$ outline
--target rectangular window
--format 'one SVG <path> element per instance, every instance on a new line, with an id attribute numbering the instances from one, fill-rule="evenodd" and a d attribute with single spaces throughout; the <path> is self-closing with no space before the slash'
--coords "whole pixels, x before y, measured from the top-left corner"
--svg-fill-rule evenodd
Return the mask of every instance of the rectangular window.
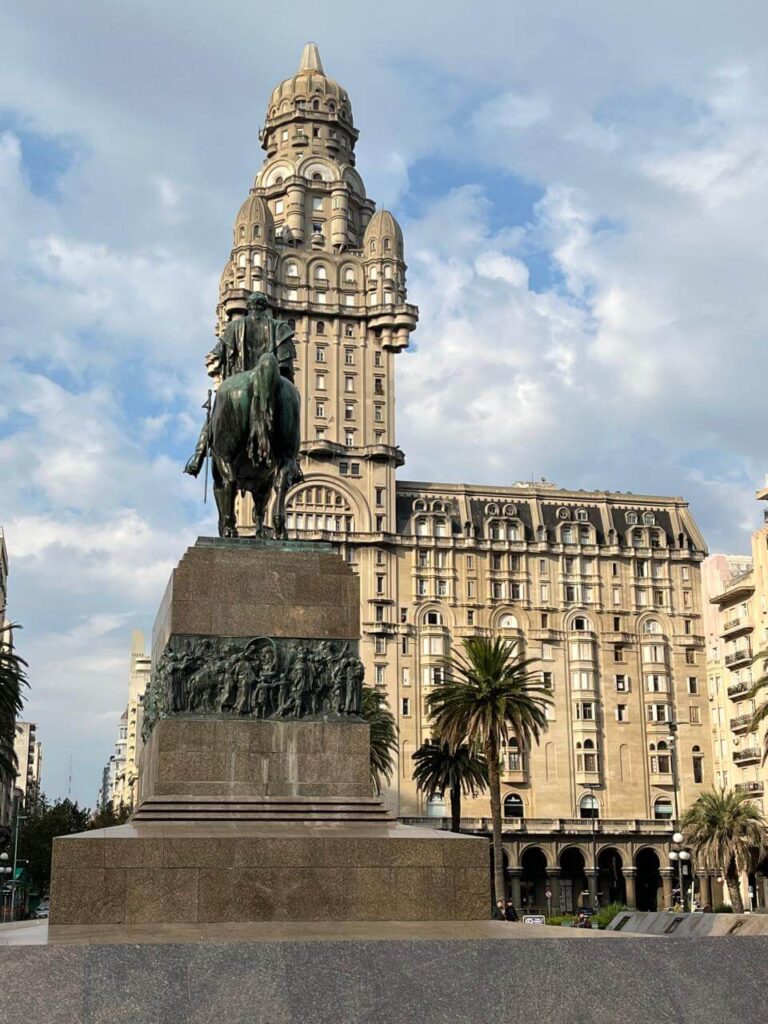
<path id="1" fill-rule="evenodd" d="M 407 666 L 402 668 L 402 686 L 406 687 L 410 686 L 410 670 Z"/>
<path id="2" fill-rule="evenodd" d="M 323 418 L 325 417 L 325 404 L 322 402 L 316 402 L 316 417 Z"/>
<path id="3" fill-rule="evenodd" d="M 495 582 L 491 584 L 491 595 L 493 599 L 503 599 L 503 584 Z"/>
<path id="4" fill-rule="evenodd" d="M 312 211 L 323 211 L 323 198 L 314 196 L 312 198 Z"/>
<path id="5" fill-rule="evenodd" d="M 628 682 L 628 678 L 625 674 L 620 674 L 615 676 L 615 688 L 617 692 L 627 692 L 629 688 Z"/>
<path id="6" fill-rule="evenodd" d="M 539 571 L 542 576 L 548 574 L 548 563 L 546 559 L 539 559 Z"/>
<path id="7" fill-rule="evenodd" d="M 541 602 L 544 604 L 548 604 L 550 599 L 549 583 L 542 583 L 540 588 L 540 592 Z"/>
<path id="8" fill-rule="evenodd" d="M 548 613 L 541 613 L 540 620 L 540 624 L 542 629 L 548 629 Z"/>
<path id="9" fill-rule="evenodd" d="M 571 658 L 575 660 L 592 660 L 593 650 L 591 641 L 572 641 L 570 645 L 570 650 Z"/>
<path id="10" fill-rule="evenodd" d="M 467 615 L 467 622 L 468 626 L 474 626 L 474 610 L 468 610 Z"/>
<path id="11" fill-rule="evenodd" d="M 407 608 L 401 607 L 400 610 L 400 622 L 403 624 L 407 623 Z"/>
<path id="12" fill-rule="evenodd" d="M 355 388 L 355 377 L 347 375 L 344 382 L 344 389 L 346 393 L 350 393 L 354 392 Z"/>
<path id="13" fill-rule="evenodd" d="M 665 659 L 664 646 L 657 644 L 644 644 L 642 647 L 642 661 L 645 663 L 664 663 Z"/>
<path id="14" fill-rule="evenodd" d="M 324 346 L 316 346 L 315 352 L 315 356 L 316 362 L 323 363 L 326 361 L 326 355 Z"/>
<path id="15" fill-rule="evenodd" d="M 344 359 L 345 365 L 354 365 L 354 349 L 347 347 L 345 350 L 345 357 Z"/>
<path id="16" fill-rule="evenodd" d="M 616 708 L 616 720 L 619 722 L 625 722 L 628 720 L 627 711 L 627 704 L 618 704 Z"/>
<path id="17" fill-rule="evenodd" d="M 569 603 L 574 603 L 577 599 L 577 588 L 573 585 L 565 585 L 565 601 Z"/>
<path id="18" fill-rule="evenodd" d="M 401 653 L 407 656 L 409 653 L 409 638 L 406 634 L 401 637 Z"/>
<path id="19" fill-rule="evenodd" d="M 700 785 L 703 781 L 703 758 L 695 756 L 693 758 L 693 782 Z"/>
<path id="20" fill-rule="evenodd" d="M 353 420 L 355 415 L 355 405 L 346 404 L 345 407 L 345 421 Z"/>
<path id="21" fill-rule="evenodd" d="M 347 431 L 345 434 L 345 445 L 348 447 L 354 447 L 354 433 Z"/>
<path id="22" fill-rule="evenodd" d="M 522 585 L 518 583 L 510 583 L 510 600 L 517 601 L 522 599 Z"/>
<path id="23" fill-rule="evenodd" d="M 375 622 L 384 622 L 384 605 L 375 605 Z"/>
<path id="24" fill-rule="evenodd" d="M 448 595 L 448 586 L 447 581 L 443 580 L 438 580 L 437 587 L 437 592 L 438 596 L 443 596 L 443 597 Z"/>
<path id="25" fill-rule="evenodd" d="M 692 595 L 690 590 L 684 590 L 683 593 L 683 607 L 690 608 L 692 604 Z"/>
<path id="26" fill-rule="evenodd" d="M 280 199 L 275 201 L 275 214 L 282 214 L 284 211 L 284 201 Z"/>
<path id="27" fill-rule="evenodd" d="M 577 701 L 575 706 L 576 708 L 576 720 L 595 721 L 595 704 L 591 701 Z"/>
<path id="28" fill-rule="evenodd" d="M 385 575 L 376 575 L 376 593 L 383 596 L 385 589 Z"/>
<path id="29" fill-rule="evenodd" d="M 665 723 L 670 720 L 669 713 L 669 705 L 665 704 L 649 704 L 646 708 L 646 716 L 648 721 L 655 722 Z"/>
<path id="30" fill-rule="evenodd" d="M 418 596 L 427 596 L 427 584 L 426 580 L 422 579 L 417 579 L 417 592 Z"/>
<path id="31" fill-rule="evenodd" d="M 382 506 L 384 503 L 384 495 L 385 491 L 383 487 L 375 487 L 375 498 L 377 506 Z"/>
<path id="32" fill-rule="evenodd" d="M 375 654 L 380 655 L 385 654 L 386 645 L 386 641 L 384 637 L 375 637 L 374 644 Z"/>
<path id="33" fill-rule="evenodd" d="M 621 591 L 620 587 L 613 587 L 613 605 L 621 605 Z"/>
<path id="34" fill-rule="evenodd" d="M 687 677 L 687 693 L 694 695 L 698 695 L 699 691 L 698 677 Z"/>
<path id="35" fill-rule="evenodd" d="M 401 713 L 404 718 L 410 716 L 410 697 L 403 697 L 401 700 Z"/>
<path id="36" fill-rule="evenodd" d="M 350 472 L 352 476 L 360 476 L 360 463 L 353 462 L 350 466 Z"/>
<path id="37" fill-rule="evenodd" d="M 467 555 L 466 560 L 466 567 L 469 571 L 474 569 L 474 556 L 470 555 Z"/>
<path id="38" fill-rule="evenodd" d="M 658 674 L 647 674 L 645 677 L 645 686 L 646 692 L 667 692 L 668 689 L 666 677 Z"/>
<path id="39" fill-rule="evenodd" d="M 475 596 L 475 580 L 467 580 L 467 597 L 472 600 Z"/>
<path id="40" fill-rule="evenodd" d="M 541 660 L 553 660 L 553 649 L 551 644 L 547 643 L 542 643 L 541 650 Z"/>
<path id="41" fill-rule="evenodd" d="M 345 461 L 341 461 L 339 464 L 339 471 L 340 475 L 348 475 L 349 469 L 349 463 Z"/>
<path id="42" fill-rule="evenodd" d="M 383 422 L 384 417 L 383 414 L 384 408 L 381 404 L 374 405 L 374 422 Z"/>
<path id="43" fill-rule="evenodd" d="M 381 351 L 376 350 L 374 354 L 374 367 L 381 367 L 383 364 L 382 359 L 382 355 Z"/>
<path id="44" fill-rule="evenodd" d="M 690 567 L 685 565 L 681 567 L 681 571 L 682 581 L 686 581 L 690 580 Z"/>
<path id="45" fill-rule="evenodd" d="M 502 556 L 499 554 L 492 554 L 491 559 L 491 568 L 494 570 L 501 570 L 501 562 Z"/>
<path id="46" fill-rule="evenodd" d="M 317 374 L 315 384 L 316 382 L 316 390 L 326 390 L 326 378 L 325 374 Z"/>
<path id="47" fill-rule="evenodd" d="M 691 705 L 689 708 L 689 722 L 692 724 L 701 724 L 701 710 L 699 706 L 695 705 Z"/>
<path id="48" fill-rule="evenodd" d="M 622 662 L 625 660 L 624 655 L 624 648 L 620 646 L 616 646 L 613 651 L 614 657 L 614 662 Z"/>
<path id="49" fill-rule="evenodd" d="M 573 671 L 571 674 L 572 689 L 577 690 L 584 690 L 593 689 L 593 673 L 589 671 Z"/>
<path id="50" fill-rule="evenodd" d="M 688 649 L 685 653 L 685 663 L 689 665 L 695 665 L 696 663 L 695 651 Z"/>
<path id="51" fill-rule="evenodd" d="M 554 679 L 553 672 L 549 671 L 543 671 L 542 674 L 542 685 L 549 690 L 553 690 L 554 686 Z"/>

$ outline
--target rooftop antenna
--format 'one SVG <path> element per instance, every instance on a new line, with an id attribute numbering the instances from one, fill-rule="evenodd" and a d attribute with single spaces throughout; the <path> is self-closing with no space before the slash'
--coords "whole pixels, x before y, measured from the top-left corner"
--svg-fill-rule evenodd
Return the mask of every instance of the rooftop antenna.
<path id="1" fill-rule="evenodd" d="M 72 777 L 72 756 L 70 753 L 69 761 L 68 780 L 67 795 L 67 799 L 71 799 Z"/>

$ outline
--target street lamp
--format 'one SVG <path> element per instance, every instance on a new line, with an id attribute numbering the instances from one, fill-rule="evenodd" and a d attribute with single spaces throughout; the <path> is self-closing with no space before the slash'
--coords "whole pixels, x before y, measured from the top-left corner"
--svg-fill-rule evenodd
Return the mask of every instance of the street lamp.
<path id="1" fill-rule="evenodd" d="M 9 863 L 9 856 L 7 852 L 3 851 L 0 855 L 0 887 L 2 890 L 2 913 L 3 921 L 5 918 L 5 884 L 6 876 L 10 874 L 13 870 Z"/>
<path id="2" fill-rule="evenodd" d="M 673 849 L 669 852 L 669 857 L 678 870 L 678 883 L 682 908 L 685 913 L 687 909 L 686 896 L 683 867 L 685 863 L 689 861 L 691 857 L 690 852 L 681 846 L 684 840 L 683 834 L 679 832 L 675 832 L 672 837 Z"/>

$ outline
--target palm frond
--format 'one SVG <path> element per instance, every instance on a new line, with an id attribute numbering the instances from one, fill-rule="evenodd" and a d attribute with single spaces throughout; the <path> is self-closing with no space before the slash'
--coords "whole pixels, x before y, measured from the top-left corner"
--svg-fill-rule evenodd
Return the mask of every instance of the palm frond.
<path id="1" fill-rule="evenodd" d="M 12 644 L 12 630 L 22 628 L 14 624 L 6 624 L 0 627 L 0 781 L 14 781 L 17 774 L 17 761 L 14 750 L 15 730 L 15 722 L 23 707 L 23 690 L 28 685 L 26 675 L 27 662 L 14 651 Z"/>
<path id="2" fill-rule="evenodd" d="M 768 822 L 762 812 L 746 793 L 735 790 L 720 789 L 704 793 L 682 815 L 680 823 L 685 842 L 692 847 L 701 863 L 726 875 L 750 870 L 754 863 L 764 856 L 768 847 Z"/>
<path id="3" fill-rule="evenodd" d="M 361 715 L 370 727 L 370 768 L 372 781 L 377 795 L 381 793 L 384 782 L 388 782 L 391 778 L 398 749 L 397 726 L 384 694 L 371 687 L 363 686 Z"/>
<path id="4" fill-rule="evenodd" d="M 476 796 L 488 786 L 488 764 L 483 754 L 477 749 L 465 743 L 455 748 L 447 743 L 427 741 L 412 756 L 414 763 L 413 777 L 419 790 L 429 797 L 437 795 L 442 797 L 455 786 L 459 787 L 465 796 Z"/>

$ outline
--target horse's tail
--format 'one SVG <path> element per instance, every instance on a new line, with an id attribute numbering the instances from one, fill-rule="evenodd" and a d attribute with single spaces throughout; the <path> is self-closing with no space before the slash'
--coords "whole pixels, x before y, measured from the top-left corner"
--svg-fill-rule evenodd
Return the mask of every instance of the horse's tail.
<path id="1" fill-rule="evenodd" d="M 261 358 L 256 368 L 251 374 L 251 389 L 250 420 L 248 444 L 248 456 L 252 463 L 269 462 L 272 456 L 271 447 L 271 437 L 273 426 L 276 395 L 280 377 L 277 361 L 274 357 Z"/>

